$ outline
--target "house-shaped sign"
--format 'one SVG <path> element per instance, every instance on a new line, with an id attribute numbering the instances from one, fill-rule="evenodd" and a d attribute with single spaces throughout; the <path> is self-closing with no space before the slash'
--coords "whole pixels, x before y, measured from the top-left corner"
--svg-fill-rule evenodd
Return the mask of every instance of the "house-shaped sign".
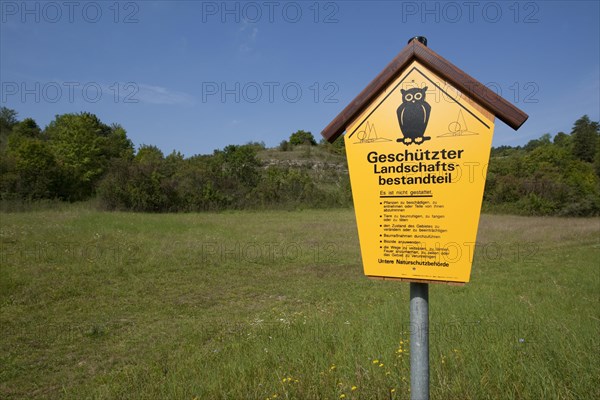
<path id="1" fill-rule="evenodd" d="M 427 282 L 465 283 L 469 281 L 487 169 L 496 117 L 516 130 L 527 120 L 526 114 L 428 48 L 424 39 L 411 41 L 373 81 L 323 130 L 322 135 L 331 143 L 345 132 L 344 137 L 362 257 L 365 275 L 374 278 Z"/>

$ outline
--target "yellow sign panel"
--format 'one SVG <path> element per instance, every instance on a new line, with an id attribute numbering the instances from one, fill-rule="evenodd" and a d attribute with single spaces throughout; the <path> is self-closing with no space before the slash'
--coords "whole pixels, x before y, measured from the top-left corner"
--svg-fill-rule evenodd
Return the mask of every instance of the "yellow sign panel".
<path id="1" fill-rule="evenodd" d="M 345 142 L 365 276 L 385 277 L 432 281 L 465 282 L 469 280 L 494 126 L 494 116 L 480 107 L 420 63 L 415 61 L 346 128 Z"/>

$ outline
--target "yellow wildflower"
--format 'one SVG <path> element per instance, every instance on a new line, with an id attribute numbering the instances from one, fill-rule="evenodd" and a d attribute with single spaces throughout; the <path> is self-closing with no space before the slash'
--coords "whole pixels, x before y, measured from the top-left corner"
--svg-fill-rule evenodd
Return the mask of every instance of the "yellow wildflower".
<path id="1" fill-rule="evenodd" d="M 352 386 L 351 389 L 351 391 L 354 391 L 358 389 L 357 386 Z"/>
<path id="2" fill-rule="evenodd" d="M 378 364 L 379 362 L 379 360 L 377 359 L 375 359 L 371 362 L 374 364 Z"/>
<path id="3" fill-rule="evenodd" d="M 346 395 L 344 394 L 342 394 L 338 397 L 341 399 L 342 399 L 346 398 Z"/>

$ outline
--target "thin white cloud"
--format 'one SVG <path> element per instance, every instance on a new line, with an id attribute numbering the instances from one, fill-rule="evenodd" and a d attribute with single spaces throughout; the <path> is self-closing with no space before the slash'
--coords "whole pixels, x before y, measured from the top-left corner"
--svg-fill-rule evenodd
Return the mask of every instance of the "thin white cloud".
<path id="1" fill-rule="evenodd" d="M 256 42 L 259 30 L 258 27 L 251 24 L 244 20 L 239 30 L 240 34 L 240 43 L 239 48 L 241 52 L 246 53 L 252 51 Z"/>
<path id="2" fill-rule="evenodd" d="M 163 87 L 144 84 L 137 84 L 138 92 L 131 97 L 138 99 L 140 102 L 152 104 L 171 105 L 190 105 L 194 103 L 194 97 L 184 92 L 173 91 Z"/>
<path id="3" fill-rule="evenodd" d="M 253 49 L 254 48 L 244 43 L 242 43 L 241 45 L 240 43 L 239 50 L 243 53 L 247 53 L 252 51 Z"/>
<path id="4" fill-rule="evenodd" d="M 256 41 L 256 40 L 258 33 L 258 28 L 256 27 L 254 27 L 251 32 L 250 36 L 250 40 L 254 41 L 252 42 Z"/>

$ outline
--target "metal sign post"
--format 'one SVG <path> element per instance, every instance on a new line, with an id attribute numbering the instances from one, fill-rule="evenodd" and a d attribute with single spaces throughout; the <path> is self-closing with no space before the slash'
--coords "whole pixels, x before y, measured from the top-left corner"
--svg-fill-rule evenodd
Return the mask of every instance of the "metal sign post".
<path id="1" fill-rule="evenodd" d="M 413 283 L 410 283 L 410 364 L 411 400 L 429 400 L 429 326 L 428 293 L 429 285 L 426 283 Z"/>

